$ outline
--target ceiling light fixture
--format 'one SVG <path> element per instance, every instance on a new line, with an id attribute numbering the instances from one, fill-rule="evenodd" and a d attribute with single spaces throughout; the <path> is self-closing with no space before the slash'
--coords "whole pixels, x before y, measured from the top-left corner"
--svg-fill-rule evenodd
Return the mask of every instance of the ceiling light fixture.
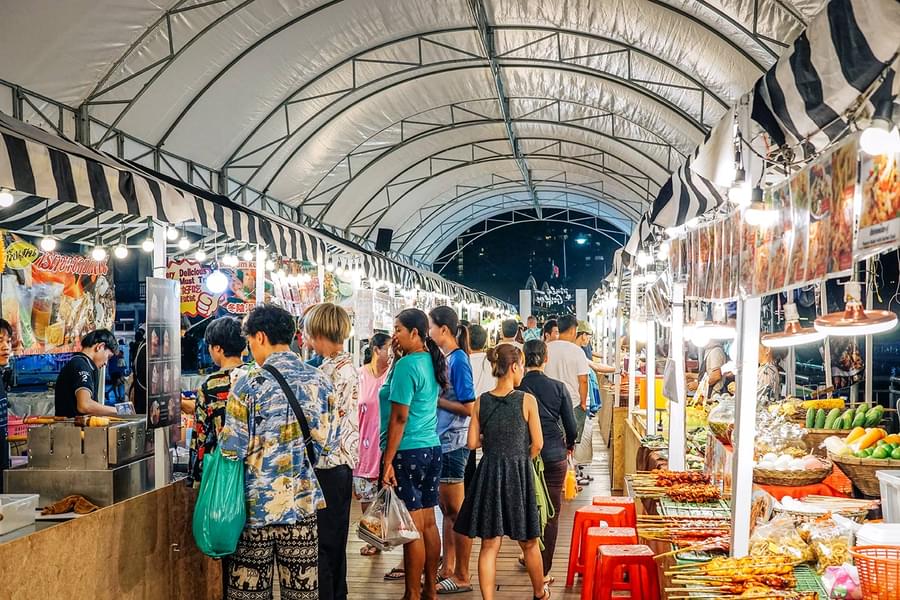
<path id="1" fill-rule="evenodd" d="M 116 258 L 120 260 L 127 258 L 129 252 L 128 250 L 126 237 L 124 229 L 124 222 L 122 222 L 120 234 L 119 241 L 116 247 L 114 248 L 113 253 Z"/>
<path id="2" fill-rule="evenodd" d="M 166 236 L 168 241 L 172 241 L 172 242 L 176 241 L 179 237 L 179 230 L 174 226 L 169 226 L 166 231 Z"/>
<path id="3" fill-rule="evenodd" d="M 214 269 L 206 278 L 205 282 L 208 291 L 214 295 L 218 295 L 224 292 L 227 288 L 229 284 L 229 277 L 219 269 Z"/>
<path id="4" fill-rule="evenodd" d="M 15 201 L 15 198 L 11 191 L 5 188 L 0 188 L 0 208 L 8 208 L 12 206 Z"/>
<path id="5" fill-rule="evenodd" d="M 869 155 L 882 155 L 900 152 L 900 133 L 893 121 L 893 99 L 889 97 L 876 104 L 875 112 L 871 121 L 860 136 L 860 148 Z"/>
<path id="6" fill-rule="evenodd" d="M 861 301 L 861 284 L 857 281 L 850 281 L 845 286 L 845 310 L 841 312 L 830 313 L 816 319 L 814 323 L 815 329 L 829 336 L 851 336 L 874 335 L 892 330 L 898 323 L 897 315 L 891 311 L 881 310 L 867 310 L 863 308 Z"/>
<path id="7" fill-rule="evenodd" d="M 805 328 L 801 326 L 799 319 L 799 313 L 795 303 L 785 303 L 784 308 L 785 327 L 783 331 L 763 335 L 761 339 L 762 345 L 771 348 L 779 348 L 790 347 L 812 343 L 820 341 L 826 337 L 826 334 L 812 327 Z"/>

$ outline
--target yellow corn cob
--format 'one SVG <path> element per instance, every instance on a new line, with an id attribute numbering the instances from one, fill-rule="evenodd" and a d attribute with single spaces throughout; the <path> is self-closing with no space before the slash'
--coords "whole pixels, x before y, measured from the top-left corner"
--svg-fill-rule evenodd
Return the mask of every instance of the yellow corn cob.
<path id="1" fill-rule="evenodd" d="M 827 410 L 835 408 L 843 409 L 845 406 L 843 398 L 830 398 L 828 399 L 820 399 L 803 401 L 801 405 L 803 409 L 808 409 L 812 408 L 817 410 L 821 408 Z"/>

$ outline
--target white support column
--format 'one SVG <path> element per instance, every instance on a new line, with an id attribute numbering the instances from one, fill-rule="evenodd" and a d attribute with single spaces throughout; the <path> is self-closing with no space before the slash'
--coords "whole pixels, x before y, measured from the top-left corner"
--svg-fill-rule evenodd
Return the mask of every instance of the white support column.
<path id="1" fill-rule="evenodd" d="M 750 514 L 753 479 L 754 446 L 756 429 L 758 349 L 760 335 L 760 299 L 756 297 L 738 301 L 738 329 L 737 338 L 738 348 L 736 360 L 737 369 L 736 380 L 737 385 L 734 446 L 731 495 L 732 509 L 732 529 L 731 552 L 733 557 L 742 557 L 747 555 L 749 548 Z"/>
<path id="2" fill-rule="evenodd" d="M 788 396 L 796 396 L 796 351 L 794 347 L 790 347 L 787 352 L 785 373 L 786 377 L 786 392 Z"/>
<path id="3" fill-rule="evenodd" d="M 867 406 L 873 406 L 873 362 L 874 356 L 872 335 L 865 335 L 865 362 L 864 401 Z M 866 262 L 865 280 L 867 285 L 864 286 L 866 298 L 866 309 L 870 311 L 873 307 L 874 289 L 873 291 L 874 279 L 872 275 L 874 268 L 874 258 L 869 258 Z"/>
<path id="4" fill-rule="evenodd" d="M 829 388 L 833 386 L 833 376 L 831 366 L 831 350 L 830 337 L 826 337 L 823 343 L 824 353 L 825 386 Z M 820 285 L 821 306 L 819 314 L 824 315 L 828 313 L 827 288 L 827 284 L 823 281 Z"/>
<path id="5" fill-rule="evenodd" d="M 631 416 L 635 409 L 636 399 L 637 347 L 637 344 L 635 336 L 636 332 L 634 325 L 637 319 L 637 302 L 638 286 L 636 274 L 633 270 L 631 275 L 630 292 L 629 337 L 629 357 L 628 380 L 629 385 L 628 406 L 628 415 Z"/>
<path id="6" fill-rule="evenodd" d="M 172 470 L 169 449 L 169 427 L 163 427 L 154 429 L 154 478 L 155 488 L 160 489 L 170 483 Z M 166 225 L 153 222 L 153 238 L 154 244 L 152 270 L 154 278 L 165 278 L 167 263 L 167 248 Z"/>
<path id="7" fill-rule="evenodd" d="M 685 470 L 686 443 L 685 418 L 686 408 L 685 404 L 686 390 L 684 351 L 684 283 L 673 283 L 672 324 L 669 357 L 673 364 L 676 380 L 675 390 L 677 398 L 669 398 L 669 469 L 676 471 Z"/>
<path id="8" fill-rule="evenodd" d="M 646 414 L 647 420 L 647 435 L 655 435 L 657 432 L 655 392 L 655 364 L 656 330 L 656 320 L 647 314 L 647 321 L 646 364 L 646 391 L 647 410 Z"/>
<path id="9" fill-rule="evenodd" d="M 266 257 L 261 251 L 261 247 L 257 245 L 256 254 L 256 287 L 255 291 L 256 299 L 256 304 L 259 305 L 264 304 L 265 298 Z"/>

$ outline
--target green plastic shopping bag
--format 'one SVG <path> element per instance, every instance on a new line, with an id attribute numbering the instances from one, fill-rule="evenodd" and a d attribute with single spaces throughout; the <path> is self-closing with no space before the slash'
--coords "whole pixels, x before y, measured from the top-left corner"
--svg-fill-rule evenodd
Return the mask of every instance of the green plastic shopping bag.
<path id="1" fill-rule="evenodd" d="M 244 461 L 231 460 L 222 456 L 218 447 L 203 458 L 203 474 L 198 498 L 194 510 L 192 524 L 193 534 L 198 548 L 205 554 L 212 557 L 220 557 L 233 554 L 246 523 L 246 505 L 244 483 Z"/>

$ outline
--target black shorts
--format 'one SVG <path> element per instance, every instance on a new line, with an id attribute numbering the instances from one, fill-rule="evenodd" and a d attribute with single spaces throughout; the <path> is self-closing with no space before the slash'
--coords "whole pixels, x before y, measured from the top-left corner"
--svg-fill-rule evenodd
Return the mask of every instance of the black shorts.
<path id="1" fill-rule="evenodd" d="M 395 491 L 404 502 L 409 511 L 431 508 L 438 505 L 439 487 L 442 463 L 440 445 L 430 448 L 424 448 L 398 451 L 392 462 L 397 483 Z"/>

